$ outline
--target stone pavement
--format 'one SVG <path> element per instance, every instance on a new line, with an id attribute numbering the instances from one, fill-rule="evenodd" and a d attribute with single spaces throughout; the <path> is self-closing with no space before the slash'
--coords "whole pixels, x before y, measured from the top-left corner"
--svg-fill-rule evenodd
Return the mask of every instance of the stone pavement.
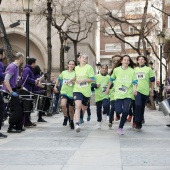
<path id="1" fill-rule="evenodd" d="M 119 136 L 116 132 L 118 126 L 118 122 L 115 122 L 112 129 L 108 129 L 108 122 L 103 122 L 102 129 L 97 129 L 96 124 L 96 118 L 95 107 L 91 107 L 92 113 L 92 118 L 90 122 L 85 121 L 85 123 L 81 126 L 81 132 L 77 133 L 68 127 L 62 127 L 63 118 L 61 113 L 52 117 L 44 117 L 49 123 L 37 123 L 37 127 L 28 129 L 20 134 L 8 134 L 8 139 L 0 139 L 0 170 L 170 170 L 170 128 L 166 127 L 165 125 L 170 122 L 170 118 L 163 116 L 162 112 L 158 111 L 152 111 L 146 108 L 146 115 L 145 113 L 146 122 L 141 131 L 137 131 L 131 128 L 131 123 L 126 123 L 124 130 L 125 135 Z M 1 131 L 6 133 L 7 125 L 7 120 Z M 33 112 L 32 117 L 34 123 L 37 119 L 36 116 Z M 87 116 L 85 115 L 85 120 Z"/>

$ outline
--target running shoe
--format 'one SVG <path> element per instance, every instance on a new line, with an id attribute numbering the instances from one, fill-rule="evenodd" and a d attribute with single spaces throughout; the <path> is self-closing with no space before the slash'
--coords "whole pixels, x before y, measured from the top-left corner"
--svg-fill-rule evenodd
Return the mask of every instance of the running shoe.
<path id="1" fill-rule="evenodd" d="M 112 128 L 112 123 L 110 123 L 108 124 L 109 128 Z"/>
<path id="2" fill-rule="evenodd" d="M 70 123 L 70 128 L 73 129 L 74 129 L 74 122 L 72 120 Z"/>
<path id="3" fill-rule="evenodd" d="M 97 125 L 97 129 L 101 129 L 101 122 L 98 122 Z"/>
<path id="4" fill-rule="evenodd" d="M 165 125 L 168 127 L 170 127 L 170 124 Z"/>
<path id="5" fill-rule="evenodd" d="M 6 137 L 8 136 L 1 133 L 0 134 L 0 139 L 8 138 Z"/>
<path id="6" fill-rule="evenodd" d="M 87 117 L 87 121 L 90 121 L 91 117 L 89 114 Z"/>
<path id="7" fill-rule="evenodd" d="M 122 128 L 118 128 L 117 133 L 120 135 L 124 135 L 123 130 Z"/>
<path id="8" fill-rule="evenodd" d="M 131 122 L 132 118 L 132 116 L 128 116 L 127 121 L 127 122 Z"/>
<path id="9" fill-rule="evenodd" d="M 76 125 L 75 129 L 77 133 L 80 132 L 80 128 L 79 125 Z"/>
<path id="10" fill-rule="evenodd" d="M 81 117 L 79 122 L 80 124 L 84 123 L 84 121 Z"/>
<path id="11" fill-rule="evenodd" d="M 69 118 L 65 117 L 63 122 L 63 126 L 67 126 L 67 123 L 68 119 Z"/>

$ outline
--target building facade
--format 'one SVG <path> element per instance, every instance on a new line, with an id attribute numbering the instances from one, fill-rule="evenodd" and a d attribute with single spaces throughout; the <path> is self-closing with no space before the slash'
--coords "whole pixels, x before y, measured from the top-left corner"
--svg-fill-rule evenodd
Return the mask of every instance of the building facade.
<path id="1" fill-rule="evenodd" d="M 14 54 L 19 51 L 26 54 L 26 15 L 23 9 L 22 5 L 22 1 L 14 0 L 9 0 L 7 1 L 2 1 L 0 7 L 1 14 L 6 30 L 9 40 L 13 50 Z M 46 18 L 41 16 L 35 9 L 40 7 L 39 0 L 34 0 L 34 5 L 33 10 L 30 14 L 30 26 L 29 30 L 30 42 L 30 57 L 33 57 L 37 59 L 37 63 L 44 72 L 48 71 L 47 70 L 48 57 L 47 56 L 47 22 Z M 90 56 L 89 58 L 89 62 L 95 69 L 96 57 L 96 41 L 94 37 L 96 34 L 96 27 L 94 27 L 89 34 L 87 39 L 78 43 L 78 52 L 82 53 L 86 53 Z M 52 29 L 52 33 L 51 37 L 52 45 L 52 73 L 56 78 L 59 73 L 60 68 L 60 42 L 58 32 L 53 26 Z M 67 66 L 67 61 L 70 59 L 74 59 L 73 46 L 72 42 L 68 41 L 68 45 L 71 47 L 67 54 L 65 54 L 65 66 Z M 14 28 L 10 28 L 10 24 L 17 22 L 15 21 L 20 21 L 20 25 Z M 2 47 L 1 41 L 0 43 L 0 47 Z M 94 5 L 96 4 L 91 4 Z"/>

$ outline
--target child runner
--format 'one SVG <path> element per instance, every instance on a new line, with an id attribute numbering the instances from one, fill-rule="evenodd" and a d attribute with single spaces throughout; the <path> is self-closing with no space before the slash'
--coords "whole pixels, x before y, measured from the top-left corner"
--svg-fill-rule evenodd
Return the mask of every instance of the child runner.
<path id="1" fill-rule="evenodd" d="M 136 76 L 138 80 L 137 93 L 137 94 L 135 97 L 135 115 L 136 129 L 141 129 L 142 127 L 142 120 L 144 120 L 144 114 L 145 106 L 147 99 L 149 95 L 150 86 L 151 88 L 150 95 L 153 96 L 154 94 L 154 90 L 155 78 L 153 70 L 149 67 L 147 67 L 147 58 L 144 56 L 138 56 L 137 58 L 137 62 L 138 66 L 135 69 Z M 151 87 L 150 85 L 151 82 Z"/>
<path id="2" fill-rule="evenodd" d="M 59 76 L 54 87 L 54 91 L 58 92 L 57 87 L 59 84 L 59 82 L 63 82 L 60 84 L 62 84 L 61 91 L 60 90 L 61 98 L 61 105 L 64 116 L 63 126 L 66 126 L 67 124 L 68 119 L 67 110 L 67 101 L 69 105 L 70 124 L 71 129 L 74 129 L 74 124 L 73 120 L 74 116 L 74 105 L 73 92 L 73 88 L 74 86 L 72 82 L 70 82 L 70 78 L 71 79 L 75 77 L 74 67 L 75 69 L 75 62 L 74 60 L 70 60 L 68 63 L 68 70 L 63 71 Z"/>
<path id="3" fill-rule="evenodd" d="M 103 107 L 103 116 L 107 117 L 107 115 L 109 112 L 110 103 L 109 102 L 109 95 L 105 93 L 105 92 L 110 81 L 110 76 L 107 74 L 108 70 L 108 66 L 106 65 L 101 65 L 101 68 L 100 73 L 102 74 L 99 74 L 95 75 L 95 84 L 93 84 L 93 87 L 95 87 L 95 99 L 97 110 L 97 120 L 98 124 L 97 125 L 98 129 L 101 129 L 102 113 L 102 105 Z"/>
<path id="4" fill-rule="evenodd" d="M 122 115 L 117 132 L 119 135 L 123 135 L 124 134 L 123 131 L 124 123 L 126 122 L 130 107 L 132 97 L 134 96 L 132 95 L 137 95 L 136 87 L 137 83 L 137 81 L 134 69 L 133 70 L 134 64 L 132 60 L 131 60 L 130 56 L 126 55 L 124 55 L 117 63 L 114 70 L 112 76 L 111 74 L 110 82 L 106 91 L 106 95 L 107 94 L 109 93 L 109 89 L 113 81 L 114 81 L 114 87 L 115 91 L 114 95 L 115 99 L 115 108 L 116 114 L 121 114 L 122 112 Z"/>
<path id="5" fill-rule="evenodd" d="M 92 67 L 88 64 L 87 65 L 88 60 L 88 56 L 85 54 L 80 54 L 79 59 L 80 65 L 79 65 L 75 67 L 75 74 L 76 74 L 75 78 L 71 79 L 70 82 L 74 81 L 75 79 L 75 83 L 73 93 L 74 98 L 75 102 L 75 116 L 76 126 L 75 128 L 76 132 L 80 132 L 79 122 L 80 120 L 80 112 L 82 108 L 83 114 L 87 108 L 88 104 L 90 100 L 91 92 L 91 83 L 94 82 L 94 71 Z"/>

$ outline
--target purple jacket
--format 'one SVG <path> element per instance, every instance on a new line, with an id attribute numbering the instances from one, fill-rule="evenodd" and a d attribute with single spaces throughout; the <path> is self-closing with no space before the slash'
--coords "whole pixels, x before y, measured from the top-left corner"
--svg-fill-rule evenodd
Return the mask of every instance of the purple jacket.
<path id="1" fill-rule="evenodd" d="M 0 84 L 3 80 L 4 82 L 4 73 L 3 75 L 4 70 L 4 66 L 2 62 L 0 62 Z"/>
<path id="2" fill-rule="evenodd" d="M 33 69 L 30 65 L 26 64 L 23 71 L 22 76 L 22 82 L 23 88 L 24 86 L 27 90 L 32 92 L 33 90 L 34 85 L 35 87 L 35 78 L 33 73 Z"/>
<path id="3" fill-rule="evenodd" d="M 33 92 L 38 93 L 40 93 L 41 89 L 40 87 L 36 86 L 33 87 Z M 37 78 L 40 78 L 40 75 L 35 75 L 37 76 L 34 76 L 35 81 Z"/>

